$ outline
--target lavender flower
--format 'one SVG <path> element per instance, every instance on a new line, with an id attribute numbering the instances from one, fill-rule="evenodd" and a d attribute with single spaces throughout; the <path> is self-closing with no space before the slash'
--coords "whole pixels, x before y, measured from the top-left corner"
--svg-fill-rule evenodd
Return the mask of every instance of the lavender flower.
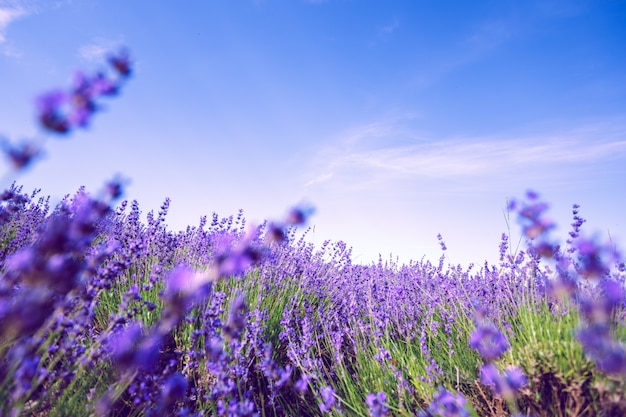
<path id="1" fill-rule="evenodd" d="M 162 393 L 161 393 L 163 402 L 166 408 L 170 406 L 184 397 L 188 386 L 187 380 L 182 374 L 178 372 L 168 377 L 163 386 Z"/>
<path id="2" fill-rule="evenodd" d="M 581 344 L 588 358 L 594 362 L 601 371 L 611 374 L 623 375 L 626 374 L 626 347 L 621 343 L 614 341 L 610 335 L 610 326 L 606 323 L 595 323 L 579 329 L 577 333 L 577 337 Z"/>
<path id="3" fill-rule="evenodd" d="M 584 278 L 599 278 L 605 276 L 609 271 L 612 265 L 619 260 L 619 255 L 615 248 L 608 244 L 603 244 L 594 239 L 587 239 L 579 238 L 574 243 L 578 256 L 579 270 L 580 275 Z"/>
<path id="4" fill-rule="evenodd" d="M 319 407 L 322 413 L 327 413 L 331 411 L 335 406 L 336 402 L 335 392 L 332 387 L 325 386 L 320 389 L 321 401 L 319 404 Z"/>
<path id="5" fill-rule="evenodd" d="M 314 214 L 315 208 L 311 205 L 303 203 L 292 208 L 289 212 L 284 222 L 288 225 L 302 225 L 306 223 L 308 219 Z"/>
<path id="6" fill-rule="evenodd" d="M 579 304 L 581 312 L 586 319 L 588 323 L 596 323 L 600 324 L 609 322 L 619 307 L 623 305 L 626 295 L 622 284 L 618 282 L 610 280 L 604 280 L 599 284 L 600 294 L 600 298 L 592 298 L 584 295 L 579 297 Z"/>
<path id="7" fill-rule="evenodd" d="M 385 392 L 381 391 L 375 394 L 373 393 L 369 393 L 366 398 L 366 404 L 369 409 L 369 413 L 371 417 L 383 417 L 389 415 L 389 409 L 387 403 L 387 397 Z"/>
<path id="8" fill-rule="evenodd" d="M 579 238 L 581 226 L 587 221 L 580 216 L 579 215 L 579 210 L 580 206 L 577 204 L 572 205 L 572 211 L 574 223 L 571 223 L 572 229 L 569 233 L 570 239 L 567 240 L 567 243 L 571 244 L 573 239 Z M 572 253 L 574 250 L 574 248 L 570 248 L 569 253 Z"/>
<path id="9" fill-rule="evenodd" d="M 202 300 L 210 294 L 212 289 L 212 279 L 208 273 L 200 271 L 196 271 L 189 267 L 181 264 L 174 268 L 167 277 L 165 290 L 163 296 L 165 303 L 164 319 L 161 323 L 162 330 L 167 331 L 173 328 L 182 320 L 184 316 L 194 303 Z"/>
<path id="10" fill-rule="evenodd" d="M 508 237 L 507 235 L 503 233 L 501 237 L 501 242 L 499 246 L 499 255 L 500 253 L 499 261 L 503 263 L 508 247 Z"/>
<path id="11" fill-rule="evenodd" d="M 114 363 L 121 368 L 129 368 L 134 362 L 136 348 L 142 336 L 142 326 L 137 323 L 133 323 L 120 331 L 114 334 L 109 338 L 108 345 L 111 351 L 111 357 Z"/>
<path id="12" fill-rule="evenodd" d="M 544 215 L 549 207 L 546 203 L 540 202 L 538 200 L 538 194 L 532 191 L 527 191 L 527 202 L 518 210 L 518 214 L 523 225 L 523 232 L 528 238 L 533 239 L 542 235 L 555 227 L 554 223 Z M 517 204 L 513 201 L 509 208 L 515 209 Z"/>
<path id="13" fill-rule="evenodd" d="M 230 400 L 227 407 L 223 400 L 218 401 L 217 406 L 217 410 L 219 415 L 226 415 L 229 417 L 258 417 L 259 413 L 256 410 L 255 404 L 250 400 L 246 398 L 240 401 L 234 398 Z"/>
<path id="14" fill-rule="evenodd" d="M 481 378 L 481 382 L 485 385 L 490 387 L 494 394 L 503 396 L 508 399 L 514 398 L 518 391 L 527 384 L 527 377 L 519 367 L 508 367 L 503 376 L 494 364 L 487 364 L 482 366 L 480 372 Z"/>
<path id="15" fill-rule="evenodd" d="M 224 332 L 231 338 L 236 339 L 240 336 L 244 328 L 245 324 L 247 309 L 245 302 L 245 294 L 239 293 L 232 302 L 227 324 L 224 328 Z"/>
<path id="16" fill-rule="evenodd" d="M 4 152 L 14 169 L 19 170 L 26 168 L 43 153 L 38 145 L 31 141 L 24 142 L 18 145 L 13 145 L 7 142 L 3 141 L 0 144 L 2 147 Z"/>
<path id="17" fill-rule="evenodd" d="M 16 387 L 12 395 L 15 399 L 19 399 L 24 394 L 31 390 L 33 382 L 38 373 L 45 370 L 45 369 L 40 368 L 40 364 L 41 358 L 38 356 L 29 356 L 22 359 L 18 368 L 15 372 Z"/>
<path id="18" fill-rule="evenodd" d="M 297 226 L 304 225 L 310 216 L 315 212 L 315 208 L 311 205 L 305 203 L 293 207 L 282 222 L 269 222 L 267 226 L 266 239 L 270 242 L 277 242 L 279 243 L 288 241 L 288 233 L 287 228 L 290 226 Z"/>
<path id="19" fill-rule="evenodd" d="M 548 281 L 546 287 L 547 292 L 552 296 L 560 300 L 566 300 L 570 298 L 575 295 L 578 289 L 578 284 L 575 279 L 565 274 L 560 274 L 556 279 Z"/>
<path id="20" fill-rule="evenodd" d="M 37 105 L 39 113 L 38 118 L 43 127 L 53 132 L 62 134 L 67 133 L 70 129 L 70 122 L 64 112 L 63 107 L 68 101 L 68 97 L 63 91 L 55 90 L 39 97 L 37 101 Z"/>
<path id="21" fill-rule="evenodd" d="M 218 238 L 217 247 L 218 253 L 216 257 L 217 267 L 217 273 L 218 277 L 239 276 L 247 272 L 253 266 L 261 260 L 262 254 L 259 248 L 254 245 L 254 233 L 251 229 L 247 235 L 233 245 L 232 242 L 233 236 L 223 235 Z"/>
<path id="22" fill-rule="evenodd" d="M 519 220 L 522 225 L 523 232 L 526 237 L 532 240 L 538 240 L 530 246 L 529 252 L 539 257 L 544 257 L 551 258 L 558 249 L 556 245 L 549 241 L 547 235 L 549 231 L 555 227 L 555 223 L 544 214 L 549 207 L 546 203 L 538 201 L 538 194 L 532 191 L 527 191 L 527 201 L 519 208 L 518 203 L 513 199 L 509 205 L 509 209 L 517 211 Z"/>
<path id="23" fill-rule="evenodd" d="M 124 51 L 117 56 L 110 57 L 109 61 L 118 76 L 118 80 L 112 80 L 101 72 L 91 77 L 79 71 L 75 74 L 72 88 L 67 92 L 60 90 L 55 90 L 40 96 L 37 101 L 38 119 L 43 128 L 53 133 L 64 134 L 69 133 L 74 127 L 86 127 L 94 113 L 99 109 L 96 100 L 103 96 L 108 96 L 116 94 L 120 88 L 122 80 L 127 78 L 131 73 L 131 65 L 128 53 Z"/>
<path id="24" fill-rule="evenodd" d="M 527 377 L 520 367 L 513 366 L 509 366 L 505 371 L 505 381 L 508 387 L 516 394 L 519 390 L 527 385 L 528 381 Z"/>
<path id="25" fill-rule="evenodd" d="M 144 335 L 143 326 L 137 323 L 133 323 L 110 336 L 107 342 L 108 349 L 111 353 L 111 358 L 115 366 L 119 369 L 125 371 L 132 370 L 137 368 L 144 369 L 151 369 L 157 361 L 159 356 L 159 352 L 162 345 L 162 337 L 157 333 L 153 333 Z"/>
<path id="26" fill-rule="evenodd" d="M 509 343 L 506 337 L 498 328 L 491 324 L 484 324 L 479 326 L 478 326 L 470 336 L 469 345 L 471 348 L 476 349 L 483 358 L 485 360 L 489 362 L 500 358 L 510 347 Z"/>
<path id="27" fill-rule="evenodd" d="M 308 383 L 310 379 L 308 375 L 303 373 L 296 383 L 295 384 L 295 388 L 297 392 L 301 395 L 303 395 L 308 389 Z"/>
<path id="28" fill-rule="evenodd" d="M 438 240 L 442 251 L 446 251 L 447 249 L 446 245 L 441 234 L 438 234 L 437 237 Z"/>
<path id="29" fill-rule="evenodd" d="M 111 55 L 109 58 L 109 62 L 121 77 L 128 77 L 132 71 L 132 67 L 128 51 L 126 50 L 122 50 L 116 55 Z"/>
<path id="30" fill-rule="evenodd" d="M 426 411 L 422 411 L 418 413 L 418 417 L 469 417 L 470 415 L 466 408 L 465 409 L 466 400 L 462 394 L 458 393 L 456 395 L 448 391 L 443 387 L 439 387 L 438 391 L 434 395 L 433 400 Z"/>

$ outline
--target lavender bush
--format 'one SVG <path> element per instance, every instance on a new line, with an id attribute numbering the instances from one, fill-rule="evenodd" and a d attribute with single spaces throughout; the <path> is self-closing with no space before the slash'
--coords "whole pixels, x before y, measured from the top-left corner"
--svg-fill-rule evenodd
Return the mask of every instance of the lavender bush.
<path id="1" fill-rule="evenodd" d="M 390 261 L 367 266 L 352 264 L 351 251 L 343 242 L 326 242 L 318 249 L 306 241 L 306 233 L 296 240 L 295 227 L 305 224 L 313 209 L 307 206 L 294 207 L 282 220 L 248 228 L 242 212 L 222 219 L 215 213 L 183 231 L 169 231 L 166 225 L 169 199 L 143 222 L 138 202 L 121 201 L 123 185 L 114 179 L 95 197 L 82 188 L 53 208 L 37 191 L 27 194 L 15 183 L 0 195 L 0 415 L 69 416 L 307 416 L 330 415 L 371 416 L 609 416 L 626 415 L 625 380 L 626 376 L 624 262 L 613 246 L 582 236 L 579 207 L 574 205 L 572 230 L 563 248 L 549 234 L 554 225 L 547 216 L 547 205 L 531 192 L 525 201 L 511 203 L 510 212 L 517 214 L 528 243 L 527 251 L 509 249 L 508 235 L 502 235 L 499 264 L 466 267 L 421 261 L 400 266 Z M 90 76 L 78 72 L 70 89 L 45 93 L 37 103 L 39 123 L 52 135 L 67 135 L 91 122 L 102 98 L 117 95 L 132 73 L 132 64 L 126 51 L 109 59 L 109 71 Z M 16 171 L 33 164 L 43 143 L 5 144 L 4 151 Z"/>

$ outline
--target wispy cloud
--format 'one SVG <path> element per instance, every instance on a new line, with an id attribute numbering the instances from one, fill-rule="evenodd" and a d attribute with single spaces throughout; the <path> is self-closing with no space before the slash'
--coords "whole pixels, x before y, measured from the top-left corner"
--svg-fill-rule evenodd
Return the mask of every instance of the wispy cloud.
<path id="1" fill-rule="evenodd" d="M 79 58 L 89 62 L 101 62 L 105 56 L 121 47 L 123 41 L 101 38 L 95 38 L 88 44 L 81 46 L 78 51 Z"/>
<path id="2" fill-rule="evenodd" d="M 73 0 L 0 0 L 0 46 L 0 54 L 13 58 L 18 58 L 23 54 L 16 47 L 8 42 L 7 34 L 9 26 L 17 20 L 28 16 L 41 13 L 48 9 L 56 9 L 64 6 Z"/>
<path id="3" fill-rule="evenodd" d="M 379 27 L 378 29 L 380 34 L 390 34 L 394 32 L 395 30 L 399 28 L 400 24 L 398 19 L 394 17 L 392 21 Z"/>
<path id="4" fill-rule="evenodd" d="M 577 166 L 588 166 L 602 161 L 626 157 L 626 123 L 614 124 L 591 124 L 564 131 L 524 136 L 500 136 L 443 138 L 437 139 L 423 137 L 416 132 L 385 123 L 367 125 L 348 132 L 330 147 L 321 151 L 314 163 L 316 167 L 306 185 L 311 186 L 335 181 L 352 185 L 378 183 L 408 179 L 453 179 L 482 178 L 506 175 L 512 176 L 539 168 Z"/>
<path id="5" fill-rule="evenodd" d="M 487 20 L 479 23 L 457 38 L 456 41 L 445 47 L 444 53 L 438 55 L 439 59 L 433 62 L 415 76 L 414 83 L 417 87 L 428 87 L 458 70 L 483 59 L 504 46 L 509 42 L 525 32 L 525 23 L 511 17 L 500 17 L 502 18 Z"/>
<path id="6" fill-rule="evenodd" d="M 460 69 L 477 62 L 504 48 L 513 41 L 525 38 L 536 33 L 535 26 L 540 25 L 545 25 L 547 21 L 559 20 L 574 17 L 585 13 L 591 6 L 593 2 L 586 0 L 546 0 L 533 3 L 521 12 L 517 10 L 477 22 L 464 32 L 452 43 L 443 47 L 439 60 L 434 62 L 417 74 L 414 80 L 414 84 L 419 87 L 426 87 L 436 83 L 443 78 Z"/>
<path id="7" fill-rule="evenodd" d="M 4 6 L 0 5 L 0 43 L 4 43 L 6 40 L 6 32 L 8 27 L 12 22 L 21 17 L 27 14 L 24 8 L 23 8 L 18 5 L 8 6 Z"/>

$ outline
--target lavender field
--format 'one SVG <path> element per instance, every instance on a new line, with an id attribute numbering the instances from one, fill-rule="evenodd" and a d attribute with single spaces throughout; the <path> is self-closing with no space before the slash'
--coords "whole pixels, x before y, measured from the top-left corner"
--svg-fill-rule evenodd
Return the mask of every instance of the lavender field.
<path id="1" fill-rule="evenodd" d="M 548 207 L 534 192 L 508 206 L 512 219 L 517 219 L 527 243 L 519 247 L 503 233 L 497 265 L 481 264 L 463 268 L 445 263 L 445 243 L 441 237 L 442 256 L 438 265 L 423 260 L 401 265 L 388 260 L 365 266 L 353 262 L 350 248 L 342 242 L 326 242 L 317 248 L 298 232 L 313 212 L 309 206 L 296 206 L 281 220 L 248 226 L 242 212 L 226 218 L 213 214 L 179 232 L 167 228 L 168 199 L 144 219 L 138 201 L 123 201 L 123 183 L 114 179 L 98 194 L 81 189 L 52 207 L 48 198 L 13 184 L 0 195 L 0 416 L 489 416 L 626 416 L 626 325 L 625 264 L 617 249 L 610 243 L 587 237 L 579 207 L 574 205 L 571 231 L 561 243 L 551 236 Z M 53 135 L 63 135 L 86 124 L 97 111 L 97 101 L 119 92 L 131 73 L 131 62 L 125 54 L 110 59 L 112 75 L 80 76 L 70 90 L 43 95 L 38 104 L 40 124 Z M 40 148 L 30 143 L 4 149 L 16 172 L 34 163 Z"/>

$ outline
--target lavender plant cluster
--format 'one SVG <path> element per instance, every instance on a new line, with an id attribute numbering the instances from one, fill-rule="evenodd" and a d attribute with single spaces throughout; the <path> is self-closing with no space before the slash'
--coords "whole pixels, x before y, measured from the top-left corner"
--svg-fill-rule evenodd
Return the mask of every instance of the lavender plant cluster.
<path id="1" fill-rule="evenodd" d="M 351 250 L 344 242 L 326 242 L 318 249 L 294 228 L 305 224 L 314 209 L 305 205 L 296 206 L 281 220 L 248 226 L 242 212 L 222 219 L 216 213 L 183 231 L 171 232 L 165 224 L 170 201 L 143 217 L 138 202 L 121 201 L 124 183 L 113 179 L 95 197 L 82 188 L 51 209 L 49 201 L 14 184 L 0 198 L 0 415 L 191 416 L 306 416 L 329 415 L 379 416 L 622 415 L 626 413 L 625 382 L 626 375 L 624 265 L 620 254 L 608 244 L 582 236 L 579 206 L 574 206 L 572 230 L 563 249 L 549 236 L 553 225 L 546 214 L 547 206 L 533 192 L 509 208 L 518 214 L 529 250 L 511 251 L 506 234 L 501 240 L 499 265 L 446 266 L 443 254 L 437 265 L 423 260 L 399 266 L 391 260 L 366 266 L 352 263 Z M 85 127 L 99 110 L 99 99 L 118 94 L 133 72 L 129 55 L 124 52 L 109 59 L 109 72 L 76 75 L 71 89 L 44 94 L 37 104 L 39 124 L 52 135 L 68 136 L 74 129 Z M 31 166 L 42 149 L 29 142 L 19 146 L 5 145 L 5 153 L 15 170 Z M 536 334 L 554 328 L 543 340 Z M 444 254 L 447 249 L 442 237 L 437 236 Z"/>

